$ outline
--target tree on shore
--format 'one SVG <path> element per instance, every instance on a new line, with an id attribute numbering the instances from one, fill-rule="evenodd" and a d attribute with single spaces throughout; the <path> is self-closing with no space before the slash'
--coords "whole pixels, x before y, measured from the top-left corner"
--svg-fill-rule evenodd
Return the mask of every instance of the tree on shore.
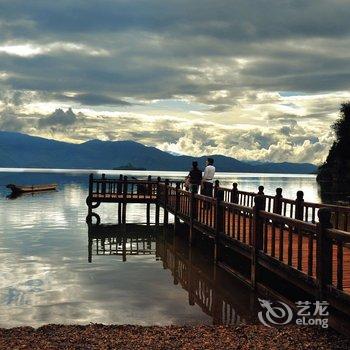
<path id="1" fill-rule="evenodd" d="M 350 102 L 342 103 L 340 110 L 340 118 L 332 125 L 336 138 L 330 150 L 326 160 L 319 168 L 318 173 L 317 180 L 321 182 L 333 182 L 350 183 Z"/>

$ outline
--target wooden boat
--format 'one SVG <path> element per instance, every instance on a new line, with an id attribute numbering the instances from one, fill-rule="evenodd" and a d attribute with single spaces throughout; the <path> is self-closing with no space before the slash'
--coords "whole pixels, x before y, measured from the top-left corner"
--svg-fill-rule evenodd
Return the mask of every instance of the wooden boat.
<path id="1" fill-rule="evenodd" d="M 24 186 L 12 184 L 8 184 L 6 187 L 12 190 L 12 193 L 15 194 L 28 193 L 46 191 L 52 191 L 57 189 L 57 184 L 51 184 L 31 185 L 24 185 Z"/>

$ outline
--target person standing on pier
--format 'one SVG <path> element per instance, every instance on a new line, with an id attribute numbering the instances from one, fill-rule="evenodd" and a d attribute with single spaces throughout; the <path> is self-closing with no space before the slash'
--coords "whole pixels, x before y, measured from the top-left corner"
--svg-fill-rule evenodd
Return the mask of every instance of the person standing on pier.
<path id="1" fill-rule="evenodd" d="M 190 191 L 194 193 L 198 193 L 199 186 L 201 185 L 202 177 L 202 172 L 198 167 L 198 163 L 197 161 L 193 161 L 192 164 L 192 168 L 188 175 L 187 179 Z"/>
<path id="2" fill-rule="evenodd" d="M 213 187 L 213 181 L 215 173 L 214 161 L 215 160 L 211 158 L 207 158 L 206 165 L 203 175 L 202 180 L 201 194 L 207 196 L 212 197 Z"/>

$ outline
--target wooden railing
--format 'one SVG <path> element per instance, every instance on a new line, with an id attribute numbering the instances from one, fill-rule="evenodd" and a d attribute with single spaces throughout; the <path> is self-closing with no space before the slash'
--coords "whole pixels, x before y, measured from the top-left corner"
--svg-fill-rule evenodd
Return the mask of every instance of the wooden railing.
<path id="1" fill-rule="evenodd" d="M 96 201 L 100 200 L 124 198 L 127 200 L 134 199 L 132 200 L 143 199 L 155 199 L 157 195 L 157 181 L 152 181 L 150 177 L 146 180 L 129 179 L 127 176 L 120 176 L 119 179 L 114 179 L 106 178 L 103 173 L 101 178 L 94 178 L 91 173 L 89 180 L 89 198 Z"/>
<path id="2" fill-rule="evenodd" d="M 250 273 L 243 276 L 254 289 L 259 282 L 259 268 L 267 269 L 311 293 L 324 296 L 338 305 L 350 315 L 350 233 L 341 228 L 348 228 L 350 211 L 349 207 L 304 202 L 303 193 L 299 191 L 295 200 L 282 198 L 282 190 L 278 189 L 275 196 L 265 195 L 261 185 L 256 193 L 238 191 L 236 184 L 232 189 L 221 188 L 217 182 L 212 197 L 191 193 L 183 189 L 179 182 L 163 181 L 159 178 L 154 182 L 149 176 L 148 180 L 138 180 L 121 177 L 116 180 L 107 179 L 103 175 L 101 179 L 95 179 L 90 175 L 88 203 L 90 216 L 96 215 L 91 211 L 102 201 L 125 203 L 130 202 L 155 203 L 159 213 L 160 205 L 164 210 L 164 223 L 167 224 L 169 212 L 175 215 L 175 224 L 179 219 L 189 224 L 190 231 L 189 240 L 191 245 L 196 229 L 214 239 L 215 259 L 219 264 L 223 263 L 221 256 L 223 246 L 232 246 L 250 263 Z"/>
<path id="3" fill-rule="evenodd" d="M 331 210 L 332 214 L 331 221 L 334 227 L 334 228 L 350 232 L 350 206 L 346 206 L 308 202 L 304 200 L 304 195 L 303 191 L 297 191 L 295 199 L 283 198 L 282 192 L 283 192 L 282 188 L 276 188 L 276 195 L 266 195 L 263 186 L 258 186 L 258 192 L 239 191 L 237 182 L 233 184 L 231 189 L 220 186 L 219 180 L 217 180 L 213 189 L 213 196 L 216 197 L 217 191 L 221 190 L 224 194 L 224 201 L 226 202 L 233 203 L 252 208 L 254 205 L 254 198 L 258 195 L 264 195 L 265 197 L 265 210 L 269 212 L 279 214 L 288 217 L 307 222 L 316 223 L 318 219 L 317 213 L 320 208 L 327 208 Z M 169 181 L 169 185 L 183 189 L 184 185 L 183 181 L 173 181 Z"/>
<path id="4" fill-rule="evenodd" d="M 212 236 L 216 243 L 216 250 L 215 255 L 220 262 L 220 245 L 228 241 L 240 243 L 245 250 L 244 254 L 250 259 L 251 271 L 248 282 L 254 287 L 259 281 L 257 272 L 260 266 L 281 274 L 288 280 L 292 280 L 299 284 L 302 288 L 312 293 L 326 297 L 333 297 L 345 303 L 349 307 L 347 311 L 350 315 L 350 233 L 332 228 L 332 211 L 327 207 L 318 206 L 318 222 L 308 222 L 268 211 L 269 207 L 269 198 L 263 194 L 249 195 L 243 201 L 246 205 L 249 198 L 254 198 L 254 206 L 251 207 L 225 201 L 228 197 L 222 189 L 218 188 L 216 192 L 216 198 L 207 197 L 197 194 L 190 193 L 179 188 L 168 185 L 160 185 L 164 187 L 165 199 L 165 208 L 190 224 L 190 229 L 195 228 Z M 294 213 L 302 213 L 298 202 L 293 202 Z M 274 206 L 276 212 L 276 202 L 270 202 L 270 209 Z"/>

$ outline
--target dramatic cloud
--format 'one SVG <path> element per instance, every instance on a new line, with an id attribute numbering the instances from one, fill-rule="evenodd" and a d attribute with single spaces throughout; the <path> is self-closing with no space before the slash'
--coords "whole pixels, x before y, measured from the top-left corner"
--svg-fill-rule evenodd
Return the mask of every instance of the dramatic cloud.
<path id="1" fill-rule="evenodd" d="M 18 118 L 16 114 L 10 109 L 5 109 L 1 111 L 0 116 L 0 130 L 11 131 L 21 131 L 23 130 L 25 126 L 25 122 L 20 118 Z"/>
<path id="2" fill-rule="evenodd" d="M 230 154 L 239 158 L 267 160 L 322 161 L 333 138 L 328 129 L 336 117 L 339 104 L 350 99 L 350 28 L 348 24 L 350 13 L 350 2 L 343 0 L 316 0 L 306 1 L 273 0 L 259 1 L 242 0 L 234 1 L 162 1 L 158 0 L 142 1 L 103 0 L 98 3 L 88 0 L 50 2 L 42 0 L 14 0 L 0 3 L 0 111 L 12 110 L 14 117 L 1 117 L 0 127 L 79 142 L 90 138 L 120 139 L 128 138 L 179 153 L 203 154 L 208 152 Z M 36 120 L 37 124 L 28 125 L 28 115 Z M 65 112 L 70 106 L 75 112 Z M 80 112 L 86 117 L 76 118 Z"/>
<path id="3" fill-rule="evenodd" d="M 59 125 L 64 126 L 69 126 L 75 124 L 77 121 L 77 117 L 72 110 L 73 109 L 69 109 L 65 112 L 61 109 L 57 109 L 49 116 L 45 118 L 41 118 L 38 123 L 40 127 L 55 126 Z"/>

